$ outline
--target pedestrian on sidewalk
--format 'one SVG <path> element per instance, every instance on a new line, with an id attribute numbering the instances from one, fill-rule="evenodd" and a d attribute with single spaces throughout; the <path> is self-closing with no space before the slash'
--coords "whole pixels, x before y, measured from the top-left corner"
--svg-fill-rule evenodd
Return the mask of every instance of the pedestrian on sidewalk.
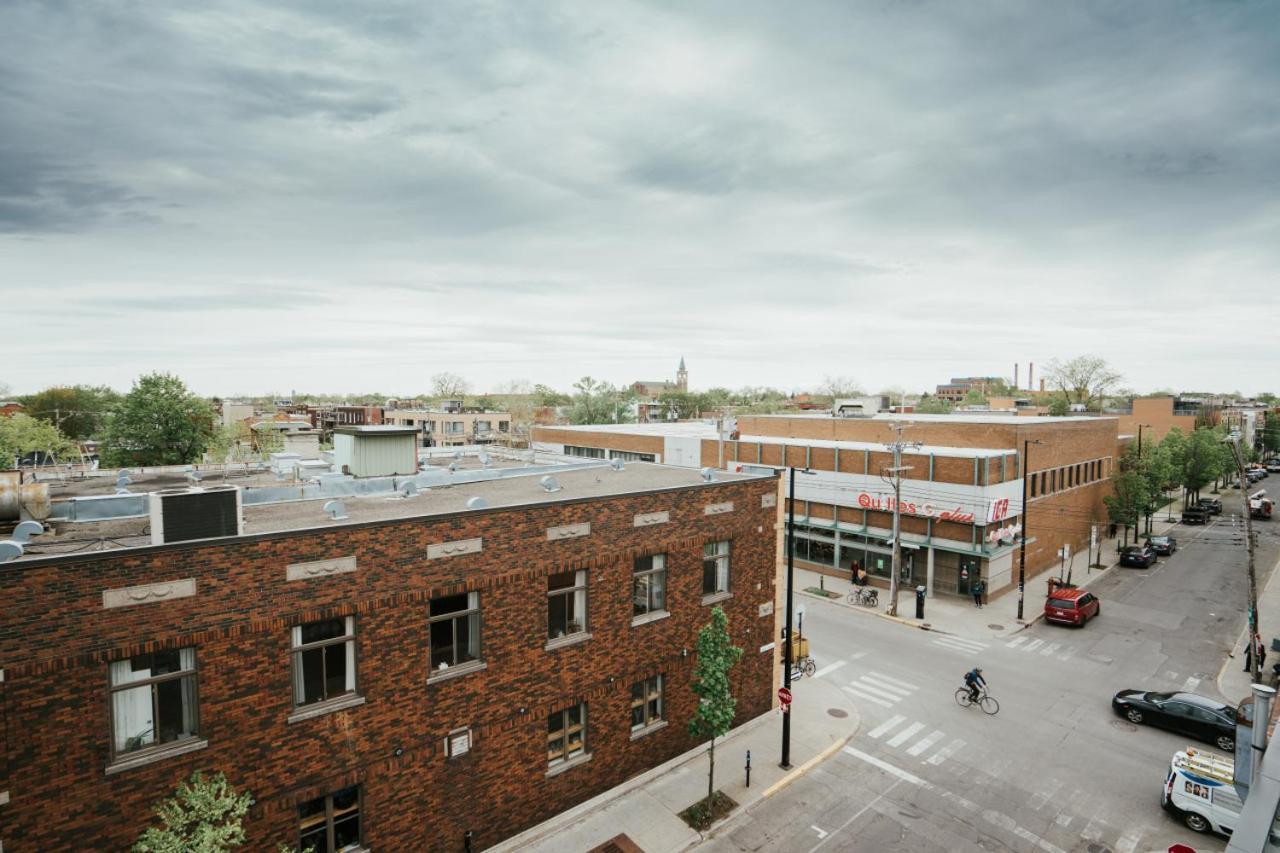
<path id="1" fill-rule="evenodd" d="M 976 579 L 972 584 L 971 589 L 975 605 L 978 609 L 982 608 L 983 583 L 980 579 Z"/>

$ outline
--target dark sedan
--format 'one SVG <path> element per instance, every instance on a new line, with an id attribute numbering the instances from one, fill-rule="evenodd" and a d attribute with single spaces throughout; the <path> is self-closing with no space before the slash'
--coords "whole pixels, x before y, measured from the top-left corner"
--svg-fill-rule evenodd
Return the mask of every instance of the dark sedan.
<path id="1" fill-rule="evenodd" d="M 1146 543 L 1157 555 L 1164 556 L 1169 556 L 1176 552 L 1177 548 L 1177 543 L 1174 537 L 1163 535 L 1149 537 Z"/>
<path id="2" fill-rule="evenodd" d="M 1201 498 L 1198 502 L 1198 507 L 1210 515 L 1218 515 L 1222 513 L 1223 509 L 1221 500 L 1216 498 Z"/>
<path id="3" fill-rule="evenodd" d="M 1121 553 L 1120 560 L 1120 566 L 1135 566 L 1143 568 L 1149 567 L 1156 562 L 1156 553 L 1151 547 L 1144 545 L 1132 545 L 1124 548 Z"/>
<path id="4" fill-rule="evenodd" d="M 1211 744 L 1224 752 L 1233 753 L 1235 741 L 1235 708 L 1195 694 L 1150 692 L 1134 690 L 1122 690 L 1114 696 L 1112 704 L 1114 712 L 1135 724 L 1148 724 L 1186 735 Z"/>

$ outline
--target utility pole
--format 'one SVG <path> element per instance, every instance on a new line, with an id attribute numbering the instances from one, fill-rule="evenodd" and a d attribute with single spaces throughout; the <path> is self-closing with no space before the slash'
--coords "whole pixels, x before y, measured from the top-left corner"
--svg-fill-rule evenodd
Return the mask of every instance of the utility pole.
<path id="1" fill-rule="evenodd" d="M 901 516 L 900 505 L 902 472 L 910 470 L 912 466 L 902 466 L 901 454 L 904 447 L 919 448 L 922 442 L 903 442 L 901 433 L 910 426 L 904 423 L 896 422 L 889 427 L 895 432 L 895 440 L 887 446 L 893 453 L 893 467 L 886 471 L 893 476 L 894 493 L 891 566 L 889 615 L 898 616 L 899 579 L 901 560 Z"/>
<path id="2" fill-rule="evenodd" d="M 1257 606 L 1257 586 L 1255 568 L 1255 541 L 1244 457 L 1241 446 L 1241 433 L 1234 430 L 1229 440 L 1236 462 L 1240 484 L 1247 544 L 1247 569 L 1249 585 L 1249 636 L 1247 640 L 1251 645 L 1257 642 L 1259 635 L 1259 623 Z M 1262 683 L 1261 662 L 1258 654 L 1251 654 L 1253 683 Z"/>

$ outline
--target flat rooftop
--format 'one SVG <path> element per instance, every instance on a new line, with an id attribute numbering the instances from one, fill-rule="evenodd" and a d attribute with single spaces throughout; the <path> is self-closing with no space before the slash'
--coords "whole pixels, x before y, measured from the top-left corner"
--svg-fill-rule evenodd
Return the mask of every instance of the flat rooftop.
<path id="1" fill-rule="evenodd" d="M 834 417 L 829 413 L 813 413 L 746 415 L 741 417 L 780 419 L 813 419 L 894 422 L 892 421 L 953 423 L 998 424 L 1025 426 L 1043 426 L 1069 422 L 1095 422 L 1101 420 L 1116 420 L 1115 416 L 1099 415 L 1044 416 L 1018 416 L 999 413 L 966 412 L 953 414 L 879 413 L 869 417 L 845 419 Z"/>
<path id="2" fill-rule="evenodd" d="M 539 428 L 571 431 L 615 433 L 633 435 L 716 438 L 718 434 L 714 424 L 703 421 L 686 421 L 684 422 L 667 422 L 583 425 L 549 425 Z"/>
<path id="3" fill-rule="evenodd" d="M 243 506 L 245 535 L 315 529 L 324 530 L 384 520 L 419 518 L 469 511 L 466 503 L 477 496 L 485 500 L 488 509 L 556 503 L 583 498 L 599 498 L 694 486 L 759 479 L 762 475 L 715 472 L 713 483 L 706 483 L 696 469 L 630 461 L 619 471 L 607 463 L 587 464 L 572 470 L 551 473 L 561 488 L 553 493 L 545 490 L 539 481 L 548 471 L 536 467 L 526 475 L 421 489 L 415 497 L 403 498 L 389 492 L 365 495 L 325 495 L 312 499 Z M 150 546 L 149 519 L 142 517 L 83 522 L 64 522 L 42 536 L 33 538 L 22 557 L 4 565 L 12 566 L 43 558 Z M 323 508 L 326 501 L 342 499 L 347 519 L 333 520 Z M 137 482 L 130 490 L 141 491 Z M 155 481 L 147 483 L 148 492 Z M 272 477 L 272 485 L 281 485 Z"/>

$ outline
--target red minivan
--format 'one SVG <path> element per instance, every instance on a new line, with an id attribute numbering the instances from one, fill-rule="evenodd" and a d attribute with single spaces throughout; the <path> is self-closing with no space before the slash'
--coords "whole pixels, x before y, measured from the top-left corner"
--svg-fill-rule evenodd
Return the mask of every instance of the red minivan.
<path id="1" fill-rule="evenodd" d="M 1044 612 L 1046 621 L 1082 626 L 1090 619 L 1100 614 L 1100 602 L 1089 590 L 1074 588 L 1058 588 L 1047 599 Z"/>

